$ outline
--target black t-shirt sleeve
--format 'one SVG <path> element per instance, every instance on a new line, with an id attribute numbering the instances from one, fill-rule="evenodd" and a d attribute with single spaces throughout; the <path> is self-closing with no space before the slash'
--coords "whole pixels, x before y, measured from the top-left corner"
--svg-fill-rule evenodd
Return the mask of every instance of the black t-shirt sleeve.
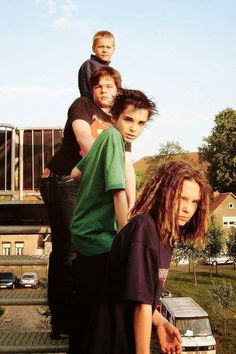
<path id="1" fill-rule="evenodd" d="M 155 296 L 158 279 L 158 270 L 159 262 L 158 258 L 159 250 L 157 239 L 157 234 L 155 224 L 149 215 L 138 215 L 129 222 L 119 233 L 114 239 L 111 252 L 111 268 L 110 268 L 112 284 L 112 289 L 113 297 L 122 301 L 134 301 L 153 305 L 155 301 Z"/>
<path id="2" fill-rule="evenodd" d="M 155 291 L 157 283 L 158 275 L 158 258 L 156 253 L 151 249 L 147 247 L 144 243 L 140 242 L 135 242 L 130 244 L 130 246 L 126 268 L 125 282 L 124 287 L 123 299 L 127 301 L 133 301 L 153 305 L 155 298 Z"/>
<path id="3" fill-rule="evenodd" d="M 87 121 L 91 126 L 92 118 L 92 103 L 88 98 L 84 97 L 80 97 L 73 102 L 68 111 L 68 118 L 65 129 L 72 124 L 73 121 L 79 119 Z"/>

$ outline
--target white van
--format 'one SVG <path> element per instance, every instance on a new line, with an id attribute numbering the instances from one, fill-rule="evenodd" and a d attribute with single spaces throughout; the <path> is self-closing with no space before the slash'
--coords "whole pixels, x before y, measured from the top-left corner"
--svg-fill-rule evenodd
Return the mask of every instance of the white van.
<path id="1" fill-rule="evenodd" d="M 216 342 L 214 337 L 213 337 L 210 323 L 208 314 L 190 297 L 166 297 L 161 299 L 161 304 L 160 311 L 163 316 L 168 319 L 168 321 L 177 327 L 182 337 L 182 347 L 183 353 L 191 354 L 195 354 L 199 353 L 204 354 L 216 354 Z"/>

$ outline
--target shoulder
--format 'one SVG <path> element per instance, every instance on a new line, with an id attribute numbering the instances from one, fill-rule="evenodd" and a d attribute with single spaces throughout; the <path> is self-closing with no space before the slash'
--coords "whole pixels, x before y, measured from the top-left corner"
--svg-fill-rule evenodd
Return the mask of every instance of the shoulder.
<path id="1" fill-rule="evenodd" d="M 154 220 L 151 216 L 150 214 L 139 214 L 141 215 L 137 215 L 130 220 L 130 226 L 133 227 L 144 229 L 148 229 L 156 232 L 156 228 Z"/>
<path id="2" fill-rule="evenodd" d="M 78 98 L 74 100 L 74 101 L 69 108 L 68 113 L 73 112 L 75 110 L 82 109 L 80 110 L 87 109 L 93 109 L 94 105 L 93 101 L 88 98 L 89 97 L 82 96 Z"/>
<path id="3" fill-rule="evenodd" d="M 143 243 L 151 246 L 154 242 L 155 244 L 158 237 L 157 231 L 154 219 L 148 214 L 139 214 L 141 215 L 137 215 L 131 219 L 128 223 L 120 232 L 121 236 L 119 237 L 129 237 L 129 242 L 138 242 Z"/>
<path id="4" fill-rule="evenodd" d="M 121 140 L 122 142 L 122 137 L 120 132 L 115 128 L 113 127 L 109 127 L 109 128 L 103 131 L 100 135 L 101 136 L 104 138 L 107 138 L 108 142 L 110 140 L 116 139 L 114 140 Z"/>

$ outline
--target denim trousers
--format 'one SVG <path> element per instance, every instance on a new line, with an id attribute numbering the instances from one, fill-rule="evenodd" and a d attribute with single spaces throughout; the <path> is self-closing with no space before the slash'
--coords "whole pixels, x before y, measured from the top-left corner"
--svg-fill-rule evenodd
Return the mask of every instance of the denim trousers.
<path id="1" fill-rule="evenodd" d="M 51 314 L 51 324 L 63 333 L 68 332 L 71 322 L 72 314 L 71 307 L 71 301 L 73 294 L 75 281 L 74 280 L 72 263 L 76 256 L 76 250 L 71 240 L 70 225 L 76 201 L 78 190 L 78 182 L 70 179 L 65 179 L 53 176 L 46 178 L 41 178 L 40 191 L 48 213 L 49 224 L 51 229 L 52 250 L 49 257 L 48 280 L 48 302 Z"/>

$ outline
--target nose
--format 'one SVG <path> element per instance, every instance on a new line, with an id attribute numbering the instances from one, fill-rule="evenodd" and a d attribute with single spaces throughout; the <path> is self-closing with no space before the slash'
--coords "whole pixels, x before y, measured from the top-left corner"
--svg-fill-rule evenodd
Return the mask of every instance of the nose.
<path id="1" fill-rule="evenodd" d="M 135 132 L 137 129 L 136 123 L 135 125 L 134 123 L 130 125 L 129 128 L 131 132 Z"/>
<path id="2" fill-rule="evenodd" d="M 182 207 L 182 209 L 186 214 L 190 214 L 191 212 L 192 205 L 191 202 L 185 201 Z"/>
<path id="3" fill-rule="evenodd" d="M 101 89 L 102 94 L 103 93 L 107 92 L 107 87 L 106 86 L 102 86 Z"/>

